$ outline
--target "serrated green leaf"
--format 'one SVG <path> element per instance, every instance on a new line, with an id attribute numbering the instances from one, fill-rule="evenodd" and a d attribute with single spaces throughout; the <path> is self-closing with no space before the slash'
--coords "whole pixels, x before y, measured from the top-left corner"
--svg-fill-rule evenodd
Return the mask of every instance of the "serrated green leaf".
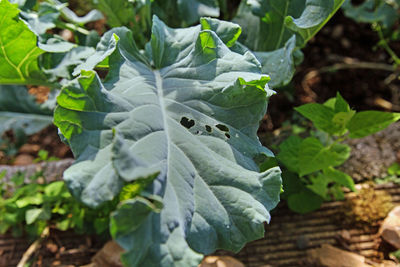
<path id="1" fill-rule="evenodd" d="M 296 173 L 299 173 L 300 166 L 299 165 L 299 157 L 300 147 L 302 140 L 300 137 L 296 136 L 290 136 L 290 137 L 280 144 L 279 149 L 280 152 L 278 153 L 277 158 L 279 160 L 290 170 Z"/>
<path id="2" fill-rule="evenodd" d="M 320 104 L 316 103 L 309 103 L 295 108 L 295 110 L 308 119 L 312 121 L 315 127 L 320 130 L 332 134 L 334 134 L 341 130 L 341 126 L 334 123 L 333 119 L 335 115 L 335 111 L 325 105 Z"/>
<path id="3" fill-rule="evenodd" d="M 273 92 L 265 85 L 269 78 L 260 74 L 261 66 L 251 52 L 237 53 L 229 49 L 213 30 L 203 30 L 201 25 L 185 29 L 173 29 L 167 27 L 155 17 L 153 23 L 152 39 L 144 54 L 139 53 L 128 30 L 121 28 L 114 29 L 108 39 L 111 45 L 103 37 L 100 56 L 91 60 L 90 69 L 109 56 L 109 72 L 104 84 L 94 72 L 82 70 L 82 75 L 63 89 L 58 99 L 58 106 L 55 112 L 55 123 L 69 143 L 78 161 L 63 174 L 73 194 L 90 206 L 97 206 L 116 197 L 124 185 L 133 181 L 150 179 L 155 174 L 154 182 L 140 194 L 148 198 L 149 194 L 159 196 L 164 206 L 159 213 L 150 212 L 143 215 L 137 225 L 117 215 L 136 203 L 124 202 L 113 218 L 114 232 L 117 241 L 128 252 L 123 260 L 130 266 L 151 266 L 155 261 L 160 266 L 196 266 L 201 259 L 198 253 L 207 254 L 219 248 L 237 251 L 248 241 L 262 237 L 264 229 L 263 223 L 270 218 L 269 212 L 278 202 L 281 185 L 279 168 L 275 167 L 260 173 L 253 158 L 262 154 L 272 157 L 272 153 L 260 144 L 256 134 L 259 123 L 266 110 L 266 102 Z"/>
<path id="4" fill-rule="evenodd" d="M 313 137 L 310 137 L 303 140 L 300 146 L 299 157 L 299 175 L 302 176 L 309 174 L 316 171 L 324 169 L 330 166 L 337 166 L 342 164 L 349 157 L 350 153 L 350 149 L 347 145 L 339 144 L 335 144 L 328 147 L 323 146 L 319 140 Z"/>
<path id="5" fill-rule="evenodd" d="M 340 185 L 340 186 L 344 186 L 348 188 L 353 191 L 356 191 L 354 182 L 352 178 L 347 174 L 343 172 L 330 167 L 331 168 L 324 169 L 323 174 L 330 180 L 328 181 L 333 181 Z"/>
<path id="6" fill-rule="evenodd" d="M 38 66 L 38 58 L 43 52 L 36 44 L 37 37 L 18 16 L 19 12 L 18 8 L 14 5 L 10 4 L 7 0 L 2 0 L 0 3 L 0 62 L 3 62 L 0 66 L 0 84 L 41 84 L 45 83 L 45 78 Z"/>
<path id="7" fill-rule="evenodd" d="M 310 176 L 309 180 L 312 183 L 305 186 L 312 191 L 314 193 L 318 195 L 325 200 L 329 200 L 330 199 L 328 195 L 328 185 L 330 181 L 328 178 L 320 173 L 318 175 L 314 176 Z"/>
<path id="8" fill-rule="evenodd" d="M 351 110 L 349 105 L 345 99 L 343 98 L 339 92 L 337 92 L 334 108 L 334 109 L 336 113 L 343 112 L 349 112 Z"/>
<path id="9" fill-rule="evenodd" d="M 375 133 L 384 129 L 393 123 L 400 119 L 400 113 L 395 113 L 376 111 L 363 111 L 355 114 L 349 122 L 347 127 L 350 133 L 349 136 L 351 138 L 361 138 Z"/>

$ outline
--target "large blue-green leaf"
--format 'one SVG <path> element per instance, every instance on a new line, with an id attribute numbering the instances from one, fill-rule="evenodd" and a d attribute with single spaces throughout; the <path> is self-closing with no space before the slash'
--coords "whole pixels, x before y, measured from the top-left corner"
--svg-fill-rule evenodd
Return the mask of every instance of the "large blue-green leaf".
<path id="1" fill-rule="evenodd" d="M 294 73 L 294 64 L 300 60 L 296 60 L 296 50 L 303 47 L 321 28 L 335 13 L 345 0 L 271 0 L 267 1 L 257 0 L 244 0 L 240 5 L 237 15 L 234 20 L 237 23 L 242 26 L 244 33 L 239 40 L 246 46 L 255 51 L 263 66 L 263 73 L 271 75 L 271 85 L 275 87 L 287 84 L 291 79 Z"/>
<path id="2" fill-rule="evenodd" d="M 167 27 L 155 17 L 153 23 L 152 38 L 145 54 L 141 54 L 133 44 L 132 35 L 126 28 L 115 29 L 103 40 L 102 51 L 92 56 L 90 69 L 107 58 L 110 72 L 103 83 L 93 71 L 82 71 L 82 75 L 63 89 L 58 99 L 58 106 L 55 112 L 55 123 L 70 145 L 77 159 L 76 163 L 63 174 L 73 194 L 90 206 L 97 206 L 116 197 L 124 185 L 146 180 L 150 184 L 141 194 L 141 198 L 123 201 L 113 217 L 112 235 L 127 252 L 122 259 L 129 266 L 197 266 L 202 254 L 207 254 L 219 248 L 237 251 L 248 241 L 262 237 L 264 230 L 263 223 L 270 220 L 269 212 L 278 203 L 281 184 L 280 170 L 276 167 L 260 173 L 253 158 L 260 155 L 273 156 L 271 152 L 260 144 L 256 134 L 259 123 L 265 112 L 267 101 L 272 92 L 266 84 L 269 79 L 261 74 L 261 65 L 249 51 L 234 52 L 225 43 L 233 47 L 237 26 L 231 23 L 212 21 L 202 24 L 211 26 L 204 30 L 201 25 L 185 29 L 173 29 Z M 153 208 L 155 201 L 163 205 L 161 210 Z M 105 44 L 107 37 L 111 45 Z"/>
<path id="3" fill-rule="evenodd" d="M 398 13 L 397 11 L 399 7 L 400 1 L 370 0 L 366 0 L 361 4 L 356 6 L 352 4 L 350 0 L 346 0 L 342 7 L 346 16 L 358 22 L 369 23 L 379 22 L 385 27 L 389 28 L 393 26 L 393 25 L 399 17 Z"/>
<path id="4" fill-rule="evenodd" d="M 12 130 L 22 130 L 29 135 L 41 130 L 52 123 L 52 110 L 43 105 L 38 104 L 33 96 L 29 94 L 26 87 L 22 86 L 0 85 L 0 137 L 5 131 Z"/>

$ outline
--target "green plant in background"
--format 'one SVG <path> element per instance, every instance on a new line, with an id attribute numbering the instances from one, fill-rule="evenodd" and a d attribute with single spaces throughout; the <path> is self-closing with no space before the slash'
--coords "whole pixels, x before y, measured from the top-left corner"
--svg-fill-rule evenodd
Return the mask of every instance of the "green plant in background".
<path id="1" fill-rule="evenodd" d="M 353 191 L 355 190 L 352 178 L 344 172 L 334 169 L 346 161 L 350 155 L 350 147 L 342 142 L 350 138 L 361 138 L 382 130 L 394 122 L 400 119 L 400 113 L 394 113 L 374 111 L 365 111 L 357 112 L 351 109 L 338 92 L 336 97 L 328 100 L 324 104 L 308 103 L 294 109 L 312 122 L 317 131 L 312 133 L 310 137 L 302 138 L 296 135 L 291 136 L 278 147 L 280 151 L 276 158 L 288 169 L 283 174 L 283 186 L 285 191 L 281 196 L 288 201 L 289 208 L 300 213 L 305 213 L 319 208 L 323 201 L 334 199 L 339 200 L 344 198 L 342 187 L 346 187 Z"/>
<path id="2" fill-rule="evenodd" d="M 346 16 L 360 23 L 370 23 L 372 27 L 377 33 L 380 40 L 376 46 L 383 48 L 390 56 L 393 61 L 394 68 L 400 66 L 400 59 L 397 54 L 393 51 L 389 45 L 390 41 L 400 41 L 400 32 L 395 23 L 399 21 L 400 15 L 399 11 L 400 5 L 400 0 L 366 0 L 359 5 L 356 6 L 352 4 L 350 0 L 346 0 L 342 7 Z"/>
<path id="3" fill-rule="evenodd" d="M 37 172 L 27 180 L 24 173 L 18 173 L 13 176 L 9 182 L 3 181 L 6 172 L 2 172 L 0 180 L 0 233 L 3 234 L 9 230 L 11 230 L 14 236 L 19 236 L 26 232 L 30 238 L 35 239 L 39 237 L 46 227 L 53 226 L 57 229 L 65 231 L 65 230 L 72 229 L 79 233 L 94 233 L 108 237 L 109 219 L 109 215 L 112 209 L 111 207 L 104 207 L 100 210 L 93 210 L 84 206 L 72 197 L 63 181 L 48 182 L 44 181 L 43 172 Z"/>
<path id="4" fill-rule="evenodd" d="M 388 168 L 387 172 L 387 176 L 382 178 L 379 178 L 375 179 L 375 183 L 379 184 L 383 184 L 392 182 L 393 183 L 400 184 L 400 166 L 398 163 L 394 163 Z"/>

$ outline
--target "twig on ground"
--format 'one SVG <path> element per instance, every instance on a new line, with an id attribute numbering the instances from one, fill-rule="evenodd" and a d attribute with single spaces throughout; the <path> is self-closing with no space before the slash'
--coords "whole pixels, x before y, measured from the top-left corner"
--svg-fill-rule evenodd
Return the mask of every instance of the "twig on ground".
<path id="1" fill-rule="evenodd" d="M 24 267 L 28 261 L 31 257 L 34 252 L 41 247 L 41 244 L 42 240 L 49 236 L 50 231 L 48 225 L 43 231 L 39 238 L 32 243 L 27 250 L 26 250 L 17 266 L 18 267 Z"/>

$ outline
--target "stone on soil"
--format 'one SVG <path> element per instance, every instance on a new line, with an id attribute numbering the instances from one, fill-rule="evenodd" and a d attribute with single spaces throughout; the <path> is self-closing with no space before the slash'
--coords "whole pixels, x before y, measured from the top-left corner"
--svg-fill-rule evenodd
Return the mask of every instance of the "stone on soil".
<path id="1" fill-rule="evenodd" d="M 379 233 L 381 235 L 382 239 L 393 246 L 397 249 L 400 249 L 400 206 L 396 206 L 396 207 L 392 209 L 392 210 L 385 219 L 380 228 Z"/>

